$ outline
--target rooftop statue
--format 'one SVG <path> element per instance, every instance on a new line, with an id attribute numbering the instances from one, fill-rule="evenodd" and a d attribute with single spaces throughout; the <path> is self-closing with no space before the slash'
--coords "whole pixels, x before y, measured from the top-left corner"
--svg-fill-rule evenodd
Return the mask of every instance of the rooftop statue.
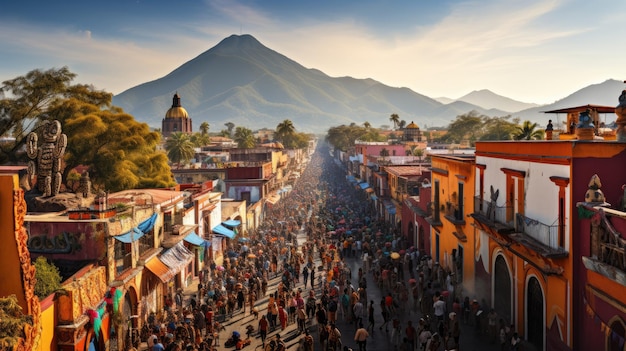
<path id="1" fill-rule="evenodd" d="M 42 130 L 42 134 L 43 142 L 39 146 L 37 133 L 32 132 L 28 135 L 26 146 L 27 155 L 30 159 L 28 167 L 28 174 L 31 187 L 33 187 L 33 180 L 36 174 L 36 179 L 37 189 L 46 197 L 56 196 L 59 193 L 62 179 L 61 170 L 61 163 L 67 143 L 67 136 L 61 132 L 61 123 L 57 120 L 45 121 Z"/>
<path id="2" fill-rule="evenodd" d="M 626 141 L 626 128 L 625 130 L 626 124 L 626 91 L 624 89 L 619 97 L 619 105 L 615 108 L 615 112 L 617 116 L 616 122 L 617 126 L 617 141 Z"/>

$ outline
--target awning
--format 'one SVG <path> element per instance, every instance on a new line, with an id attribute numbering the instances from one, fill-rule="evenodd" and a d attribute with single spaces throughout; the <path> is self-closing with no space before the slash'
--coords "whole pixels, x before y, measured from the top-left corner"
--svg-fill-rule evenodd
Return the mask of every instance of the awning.
<path id="1" fill-rule="evenodd" d="M 210 242 L 202 238 L 194 232 L 189 233 L 184 239 L 184 241 L 196 246 L 202 246 L 206 248 L 210 246 Z"/>
<path id="2" fill-rule="evenodd" d="M 230 219 L 223 222 L 222 221 L 222 225 L 233 227 L 235 227 L 241 225 L 241 222 L 237 220 L 234 220 Z"/>
<path id="3" fill-rule="evenodd" d="M 116 236 L 114 236 L 115 239 L 123 243 L 124 243 L 128 244 L 138 240 L 140 238 L 144 235 L 144 232 L 143 232 L 137 228 L 133 228 L 132 230 L 124 234 Z"/>
<path id="4" fill-rule="evenodd" d="M 375 191 L 371 188 L 366 188 L 365 191 L 367 193 L 372 193 Z"/>
<path id="5" fill-rule="evenodd" d="M 178 274 L 181 270 L 193 260 L 194 254 L 190 251 L 184 246 L 183 242 L 180 242 L 174 246 L 163 253 L 163 254 L 158 258 L 174 272 L 174 274 Z"/>
<path id="6" fill-rule="evenodd" d="M 362 188 L 360 189 L 364 189 L 369 188 L 369 184 L 366 182 L 362 182 L 364 183 L 360 183 L 359 186 Z"/>
<path id="7" fill-rule="evenodd" d="M 224 236 L 229 237 L 227 238 L 232 239 L 234 238 L 236 234 L 231 230 L 225 227 L 220 224 L 217 225 L 217 226 L 212 229 L 213 233 Z"/>
<path id="8" fill-rule="evenodd" d="M 266 203 L 270 203 L 268 204 L 273 205 L 276 203 L 280 200 L 280 196 L 276 195 L 273 195 L 266 199 Z"/>
<path id="9" fill-rule="evenodd" d="M 146 268 L 159 278 L 163 283 L 169 282 L 176 274 L 158 258 L 154 257 L 145 264 L 145 268 Z"/>
<path id="10" fill-rule="evenodd" d="M 139 230 L 145 233 L 148 232 L 153 229 L 155 223 L 157 218 L 157 214 L 155 213 L 148 219 L 140 223 L 137 227 Z"/>

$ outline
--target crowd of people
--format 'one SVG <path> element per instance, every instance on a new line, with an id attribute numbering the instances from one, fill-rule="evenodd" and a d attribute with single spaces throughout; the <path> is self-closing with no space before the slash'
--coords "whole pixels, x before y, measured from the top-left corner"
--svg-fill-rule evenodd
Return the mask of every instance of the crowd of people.
<path id="1" fill-rule="evenodd" d="M 345 171 L 330 158 L 327 150 L 318 150 L 290 192 L 274 205 L 267 207 L 263 223 L 246 237 L 232 240 L 226 251 L 223 265 L 208 264 L 199 281 L 197 293 L 186 303 L 180 295 L 168 298 L 162 319 L 148 322 L 151 334 L 148 344 L 154 350 L 213 350 L 219 342 L 224 323 L 236 315 L 254 316 L 243 337 L 237 330 L 224 342 L 238 349 L 244 348 L 253 336 L 260 338 L 264 350 L 286 350 L 286 345 L 279 335 L 292 324 L 296 324 L 300 350 L 311 351 L 318 345 L 323 350 L 347 350 L 353 344 L 361 351 L 366 351 L 368 342 L 375 335 L 384 335 L 394 350 L 459 350 L 462 324 L 473 325 L 477 333 L 488 335 L 490 341 L 502 343 L 502 350 L 517 350 L 520 343 L 512 325 L 507 324 L 493 310 L 483 311 L 487 303 L 460 296 L 455 290 L 454 270 L 441 266 L 426 253 L 410 245 L 395 225 L 378 216 L 367 194 L 346 181 Z M 337 325 L 338 321 L 351 324 L 355 335 L 347 336 Z M 379 301 L 367 296 L 373 287 L 384 293 Z M 268 335 L 276 331 L 275 335 L 268 340 Z"/>

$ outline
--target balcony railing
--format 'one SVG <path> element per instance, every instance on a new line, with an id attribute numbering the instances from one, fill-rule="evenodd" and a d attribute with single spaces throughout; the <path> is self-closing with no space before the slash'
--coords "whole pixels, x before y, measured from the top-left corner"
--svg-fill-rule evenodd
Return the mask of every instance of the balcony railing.
<path id="1" fill-rule="evenodd" d="M 516 231 L 527 235 L 531 237 L 544 245 L 554 249 L 561 249 L 559 242 L 559 225 L 547 225 L 536 220 L 517 213 L 516 216 Z"/>
<path id="2" fill-rule="evenodd" d="M 490 220 L 501 223 L 505 224 L 512 227 L 514 222 L 511 220 L 507 220 L 507 212 L 511 210 L 511 208 L 507 206 L 498 206 L 489 201 L 476 196 L 474 204 L 474 212 L 482 214 Z"/>
<path id="3" fill-rule="evenodd" d="M 453 222 L 457 223 L 458 222 L 464 222 L 463 213 L 460 212 L 458 204 L 450 202 L 446 202 L 445 211 L 445 217 Z"/>

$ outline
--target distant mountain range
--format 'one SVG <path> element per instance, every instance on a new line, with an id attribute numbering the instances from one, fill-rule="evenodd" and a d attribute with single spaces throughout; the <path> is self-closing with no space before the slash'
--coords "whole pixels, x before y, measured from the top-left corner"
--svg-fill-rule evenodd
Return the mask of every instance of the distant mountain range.
<path id="1" fill-rule="evenodd" d="M 406 88 L 392 88 L 372 79 L 356 79 L 349 77 L 331 77 L 318 70 L 306 68 L 294 61 L 266 47 L 250 35 L 231 35 L 214 47 L 187 62 L 164 77 L 133 87 L 113 97 L 113 104 L 121 107 L 137 119 L 155 128 L 161 128 L 161 121 L 171 106 L 174 93 L 178 92 L 183 106 L 193 120 L 194 130 L 203 122 L 209 122 L 211 131 L 224 130 L 227 122 L 253 129 L 273 128 L 285 119 L 290 119 L 298 131 L 325 133 L 329 127 L 353 123 L 360 125 L 367 121 L 373 126 L 390 125 L 389 116 L 394 112 L 409 124 L 412 120 L 421 127 L 446 126 L 459 115 L 474 111 L 489 116 L 511 115 L 543 124 L 550 118 L 540 111 L 590 104 L 614 106 L 624 86 L 622 81 L 608 80 L 600 84 L 588 86 L 553 104 L 541 106 L 517 101 L 484 90 L 474 91 L 458 99 L 431 98 Z"/>

